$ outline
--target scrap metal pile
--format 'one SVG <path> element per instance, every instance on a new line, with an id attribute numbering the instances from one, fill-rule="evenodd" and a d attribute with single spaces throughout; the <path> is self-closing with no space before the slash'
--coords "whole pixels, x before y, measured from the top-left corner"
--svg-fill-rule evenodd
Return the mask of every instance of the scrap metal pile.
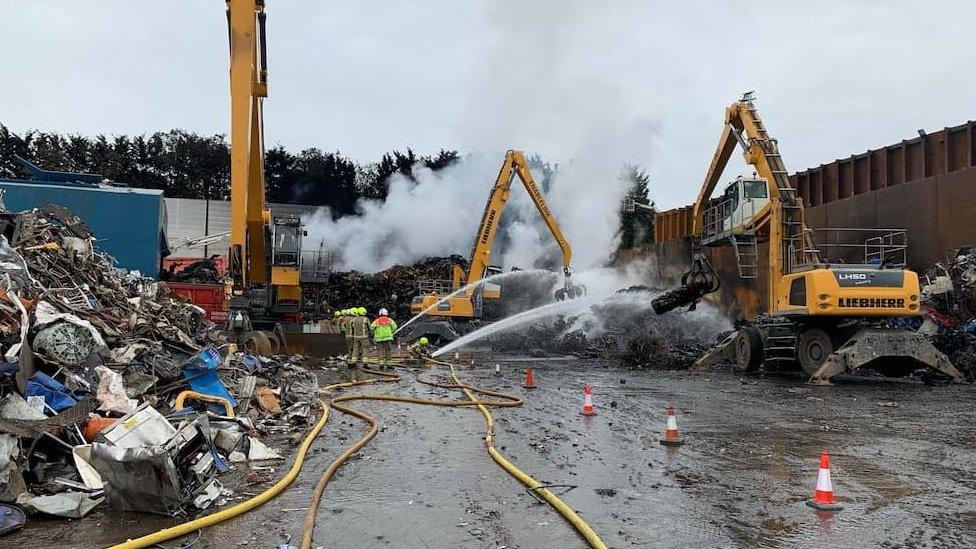
<path id="1" fill-rule="evenodd" d="M 428 258 L 408 267 L 398 265 L 377 273 L 365 274 L 358 271 L 338 272 L 330 273 L 323 285 L 309 286 L 308 292 L 315 294 L 305 299 L 319 303 L 322 311 L 337 310 L 355 306 L 365 307 L 371 314 L 382 308 L 388 309 L 392 317 L 399 319 L 410 319 L 410 302 L 413 296 L 417 295 L 420 281 L 433 280 L 450 281 L 454 264 L 467 269 L 467 260 L 458 255 L 439 258 Z"/>
<path id="2" fill-rule="evenodd" d="M 193 262 L 176 272 L 171 272 L 164 269 L 161 273 L 160 279 L 164 281 L 171 282 L 201 284 L 222 284 L 224 279 L 220 272 L 217 264 L 215 260 L 210 258 L 206 258 L 201 260 Z"/>
<path id="3" fill-rule="evenodd" d="M 923 278 L 922 298 L 925 319 L 917 329 L 921 332 L 931 335 L 934 345 L 947 356 L 960 371 L 970 380 L 976 379 L 976 247 L 969 246 L 959 249 L 948 261 L 934 265 Z"/>
<path id="4" fill-rule="evenodd" d="M 25 512 L 76 518 L 97 507 L 168 514 L 193 513 L 211 506 L 229 494 L 216 478 L 239 461 L 279 458 L 277 454 L 257 438 L 260 432 L 286 432 L 305 422 L 317 384 L 315 376 L 300 365 L 300 358 L 271 360 L 237 353 L 204 318 L 203 310 L 172 295 L 164 284 L 114 268 L 112 258 L 95 250 L 91 233 L 70 211 L 49 206 L 20 214 L 0 211 L 0 493 L 0 512 L 13 519 L 14 529 L 26 520 Z"/>
<path id="5" fill-rule="evenodd" d="M 488 339 L 494 351 L 503 352 L 523 352 L 527 348 L 533 356 L 556 355 L 569 355 L 584 358 L 602 358 L 617 359 L 635 369 L 688 369 L 708 346 L 706 342 L 715 337 L 713 333 L 699 334 L 697 330 L 676 322 L 663 322 L 645 304 L 625 303 L 608 303 L 594 307 L 585 313 L 573 315 L 561 315 L 549 322 L 537 322 L 523 329 L 506 332 Z"/>

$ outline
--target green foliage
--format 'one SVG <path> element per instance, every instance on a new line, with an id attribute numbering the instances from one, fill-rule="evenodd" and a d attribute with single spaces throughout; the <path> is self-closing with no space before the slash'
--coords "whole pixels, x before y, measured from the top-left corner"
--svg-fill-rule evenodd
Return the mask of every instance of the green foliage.
<path id="1" fill-rule="evenodd" d="M 644 169 L 634 165 L 629 165 L 624 170 L 620 177 L 629 183 L 629 189 L 626 198 L 638 205 L 632 212 L 626 211 L 621 212 L 620 242 L 619 249 L 628 249 L 654 242 L 653 224 L 654 204 L 649 198 L 649 191 L 650 177 Z M 640 205 L 648 206 L 652 209 L 641 208 Z"/>
<path id="2" fill-rule="evenodd" d="M 162 189 L 168 197 L 181 198 L 228 199 L 230 190 L 229 146 L 224 135 L 204 136 L 178 129 L 139 136 L 90 137 L 30 131 L 18 136 L 0 123 L 0 178 L 26 178 L 15 155 L 23 157 L 48 170 L 93 173 L 133 187 Z M 315 148 L 306 149 L 295 155 L 279 145 L 265 152 L 266 197 L 271 202 L 328 206 L 336 217 L 354 213 L 359 198 L 386 199 L 390 177 L 398 173 L 413 180 L 412 168 L 419 162 L 435 172 L 459 160 L 459 152 L 442 150 L 435 156 L 418 156 L 410 148 L 404 153 L 393 151 L 384 155 L 379 163 L 358 165 L 338 152 L 324 152 Z"/>

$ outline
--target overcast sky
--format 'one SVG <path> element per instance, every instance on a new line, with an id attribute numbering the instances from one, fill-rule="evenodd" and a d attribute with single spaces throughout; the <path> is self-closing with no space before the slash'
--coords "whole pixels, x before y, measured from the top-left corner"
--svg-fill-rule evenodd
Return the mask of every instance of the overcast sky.
<path id="1" fill-rule="evenodd" d="M 530 150 L 566 161 L 586 155 L 605 155 L 641 163 L 653 176 L 652 196 L 664 207 L 692 202 L 720 133 L 723 108 L 746 90 L 757 90 L 758 104 L 792 171 L 915 136 L 917 128 L 933 131 L 976 118 L 976 73 L 971 64 L 976 45 L 976 3 L 969 1 L 651 2 L 447 0 L 349 1 L 269 0 L 270 97 L 266 102 L 266 140 L 295 149 L 313 146 L 371 161 L 388 149 Z M 207 134 L 228 132 L 227 55 L 224 2 L 217 0 L 0 0 L 0 51 L 4 52 L 4 77 L 0 86 L 0 121 L 15 130 L 35 129 L 88 134 L 137 134 L 178 127 Z"/>

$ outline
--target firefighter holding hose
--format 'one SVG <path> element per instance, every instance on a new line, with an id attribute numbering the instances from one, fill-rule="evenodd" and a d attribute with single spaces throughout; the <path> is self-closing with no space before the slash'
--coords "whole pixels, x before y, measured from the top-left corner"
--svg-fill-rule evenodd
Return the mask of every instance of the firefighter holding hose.
<path id="1" fill-rule="evenodd" d="M 407 350 L 410 358 L 419 361 L 430 356 L 429 346 L 429 339 L 425 336 L 420 338 L 415 342 L 408 346 Z"/>

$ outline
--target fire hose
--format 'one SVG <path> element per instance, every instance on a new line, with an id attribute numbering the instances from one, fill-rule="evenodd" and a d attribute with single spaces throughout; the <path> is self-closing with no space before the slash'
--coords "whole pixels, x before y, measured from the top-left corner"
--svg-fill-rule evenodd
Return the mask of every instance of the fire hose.
<path id="1" fill-rule="evenodd" d="M 503 457 L 493 445 L 494 420 L 487 406 L 510 407 L 522 405 L 523 400 L 516 396 L 462 384 L 452 363 L 426 359 L 431 363 L 449 367 L 455 384 L 445 384 L 417 379 L 420 383 L 441 388 L 462 390 L 469 400 L 443 401 L 379 394 L 366 394 L 335 397 L 331 404 L 319 399 L 323 414 L 303 440 L 290 469 L 284 477 L 267 490 L 248 500 L 221 511 L 112 546 L 110 549 L 133 549 L 149 547 L 192 533 L 202 528 L 215 525 L 248 512 L 271 500 L 287 488 L 297 477 L 303 466 L 311 444 L 324 427 L 330 416 L 330 408 L 366 421 L 370 427 L 368 433 L 340 455 L 320 476 L 313 491 L 313 497 L 303 527 L 302 548 L 310 547 L 317 509 L 325 489 L 337 469 L 374 437 L 378 430 L 378 422 L 369 414 L 338 404 L 353 400 L 371 400 L 403 402 L 428 405 L 458 407 L 477 406 L 485 418 L 487 427 L 485 438 L 486 450 L 498 464 L 548 503 L 578 531 L 592 548 L 605 549 L 606 545 L 585 521 L 551 491 Z M 385 382 L 397 382 L 401 380 L 400 375 L 364 368 L 365 372 L 377 375 L 377 379 L 343 382 L 324 387 L 325 391 Z M 501 400 L 477 400 L 475 393 L 496 397 Z"/>
<path id="2" fill-rule="evenodd" d="M 377 420 L 366 413 L 343 406 L 339 403 L 357 400 L 378 400 L 438 406 L 461 407 L 476 406 L 486 419 L 487 432 L 485 436 L 486 449 L 493 460 L 514 477 L 543 499 L 558 512 L 573 526 L 592 548 L 605 549 L 606 545 L 585 521 L 581 518 L 553 492 L 510 462 L 496 450 L 493 443 L 494 431 L 494 421 L 488 407 L 513 407 L 523 405 L 523 400 L 517 396 L 463 384 L 460 380 L 453 364 L 428 358 L 427 362 L 449 367 L 454 384 L 449 384 L 427 381 L 415 376 L 416 380 L 423 384 L 440 388 L 464 391 L 469 400 L 434 400 L 372 393 L 334 397 L 330 405 L 338 411 L 360 418 L 369 424 L 368 432 L 332 462 L 319 478 L 315 486 L 303 530 L 301 549 L 309 549 L 312 545 L 312 539 L 318 507 L 325 489 L 337 469 L 376 435 L 378 428 Z M 377 382 L 398 382 L 402 378 L 398 375 L 364 368 L 365 372 L 380 376 L 381 379 L 341 383 L 327 386 L 324 391 L 353 386 L 371 384 Z M 501 400 L 479 400 L 474 393 L 495 397 Z"/>

